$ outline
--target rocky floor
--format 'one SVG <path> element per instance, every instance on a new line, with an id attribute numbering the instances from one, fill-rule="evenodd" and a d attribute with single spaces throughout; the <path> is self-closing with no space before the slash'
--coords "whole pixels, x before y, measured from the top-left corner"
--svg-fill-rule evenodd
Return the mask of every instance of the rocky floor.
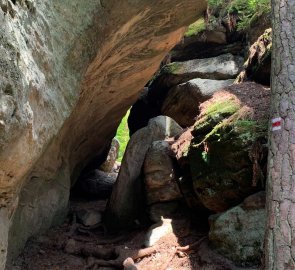
<path id="1" fill-rule="evenodd" d="M 51 229 L 46 233 L 29 241 L 23 253 L 12 263 L 7 266 L 6 270 L 71 270 L 94 269 L 106 270 L 119 269 L 106 266 L 110 262 L 117 258 L 115 252 L 108 254 L 108 250 L 119 250 L 123 256 L 129 257 L 135 251 L 142 251 L 148 227 L 144 227 L 128 232 L 120 232 L 120 234 L 112 235 L 107 233 L 103 226 L 95 226 L 90 230 L 78 224 L 71 214 L 63 225 Z M 204 229 L 198 230 L 193 228 L 183 215 L 179 215 L 178 219 L 172 221 L 173 231 L 162 238 L 147 253 L 147 255 L 135 260 L 136 268 L 130 268 L 126 267 L 125 269 L 152 270 L 187 270 L 191 269 L 222 270 L 237 270 L 241 268 L 235 266 L 227 260 L 212 251 L 208 246 L 207 233 Z M 106 201 L 93 201 L 89 202 L 77 201 L 71 204 L 72 213 L 87 209 L 89 210 L 93 209 L 103 211 L 106 205 Z M 104 262 L 100 265 L 93 262 Z M 98 260 L 101 257 L 106 260 Z"/>

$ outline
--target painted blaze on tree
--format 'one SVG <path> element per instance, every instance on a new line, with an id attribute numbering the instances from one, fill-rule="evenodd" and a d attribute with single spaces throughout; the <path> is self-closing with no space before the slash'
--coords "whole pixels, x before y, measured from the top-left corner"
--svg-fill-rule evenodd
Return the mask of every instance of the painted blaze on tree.
<path id="1" fill-rule="evenodd" d="M 270 126 L 270 141 L 268 167 L 267 206 L 267 217 L 265 248 L 265 262 L 264 269 L 270 270 L 295 269 L 295 57 L 295 0 L 273 0 L 273 41 L 272 78 L 272 96 L 271 117 L 273 120 Z"/>

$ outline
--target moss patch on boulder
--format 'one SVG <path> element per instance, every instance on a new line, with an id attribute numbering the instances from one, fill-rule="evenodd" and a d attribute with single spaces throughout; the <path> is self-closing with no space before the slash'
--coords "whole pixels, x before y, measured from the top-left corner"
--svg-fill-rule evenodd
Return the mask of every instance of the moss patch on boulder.
<path id="1" fill-rule="evenodd" d="M 241 202 L 244 198 L 257 191 L 263 189 L 264 185 L 264 169 L 266 161 L 266 149 L 268 122 L 268 109 L 264 106 L 269 103 L 269 90 L 256 84 L 244 84 L 242 85 L 234 85 L 222 91 L 215 93 L 211 99 L 203 103 L 200 107 L 201 113 L 196 122 L 192 133 L 194 137 L 191 143 L 188 156 L 193 179 L 194 189 L 204 205 L 209 209 L 216 212 L 221 212 Z"/>
<path id="2" fill-rule="evenodd" d="M 189 26 L 187 30 L 184 35 L 186 37 L 194 36 L 198 34 L 206 29 L 206 24 L 204 18 L 201 18 L 197 20 L 197 21 L 190 25 Z"/>

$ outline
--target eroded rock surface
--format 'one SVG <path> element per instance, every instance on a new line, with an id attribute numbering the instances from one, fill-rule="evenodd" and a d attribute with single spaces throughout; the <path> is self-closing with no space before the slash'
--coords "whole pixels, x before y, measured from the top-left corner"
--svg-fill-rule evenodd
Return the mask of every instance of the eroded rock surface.
<path id="1" fill-rule="evenodd" d="M 245 199 L 243 203 L 223 213 L 214 215 L 209 218 L 210 227 L 209 238 L 212 247 L 217 251 L 235 262 L 236 264 L 244 266 L 260 265 L 263 252 L 263 241 L 264 237 L 266 220 L 265 199 L 265 192 L 260 192 Z"/>
<path id="2" fill-rule="evenodd" d="M 81 170 L 89 160 L 103 151 L 103 147 L 112 137 L 121 118 L 129 107 L 137 98 L 137 94 L 156 70 L 161 60 L 182 36 L 185 26 L 194 21 L 205 10 L 206 4 L 203 0 L 175 1 L 127 1 L 123 2 L 90 0 L 86 3 L 78 0 L 28 1 L 15 1 L 1 0 L 0 19 L 0 35 L 1 39 L 0 54 L 0 92 L 1 96 L 0 115 L 0 185 L 1 189 L 0 206 L 5 208 L 1 217 L 0 235 L 7 235 L 7 224 L 11 224 L 9 240 L 11 257 L 15 255 L 29 237 L 60 221 L 66 212 L 71 181 L 76 179 Z M 7 248 L 4 240 L 0 260 L 0 268 L 4 268 Z"/>
<path id="3" fill-rule="evenodd" d="M 153 204 L 151 203 L 170 201 L 176 200 L 182 198 L 182 196 L 178 186 L 177 181 L 176 163 L 173 159 L 173 153 L 170 148 L 170 144 L 165 141 L 154 141 L 150 147 L 147 153 L 145 158 L 143 170 L 144 174 L 144 179 L 147 202 L 147 204 Z"/>

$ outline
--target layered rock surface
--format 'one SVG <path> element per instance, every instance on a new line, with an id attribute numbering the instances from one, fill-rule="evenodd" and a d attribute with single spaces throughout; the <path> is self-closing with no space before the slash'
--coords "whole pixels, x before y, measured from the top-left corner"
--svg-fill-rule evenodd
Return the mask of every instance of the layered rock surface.
<path id="1" fill-rule="evenodd" d="M 90 0 L 86 3 L 76 0 L 56 1 L 14 1 L 2 0 L 0 14 L 1 57 L 0 70 L 0 92 L 1 96 L 0 117 L 1 130 L 0 143 L 0 186 L 1 224 L 0 228 L 1 242 L 0 269 L 4 269 L 7 247 L 7 234 L 10 226 L 10 255 L 15 255 L 24 244 L 27 238 L 61 220 L 66 211 L 71 181 L 76 179 L 80 171 L 90 159 L 102 152 L 104 146 L 110 141 L 121 118 L 132 103 L 136 100 L 138 92 L 157 69 L 160 61 L 181 37 L 184 27 L 196 19 L 205 9 L 205 1 L 129 1 L 123 2 Z"/>

